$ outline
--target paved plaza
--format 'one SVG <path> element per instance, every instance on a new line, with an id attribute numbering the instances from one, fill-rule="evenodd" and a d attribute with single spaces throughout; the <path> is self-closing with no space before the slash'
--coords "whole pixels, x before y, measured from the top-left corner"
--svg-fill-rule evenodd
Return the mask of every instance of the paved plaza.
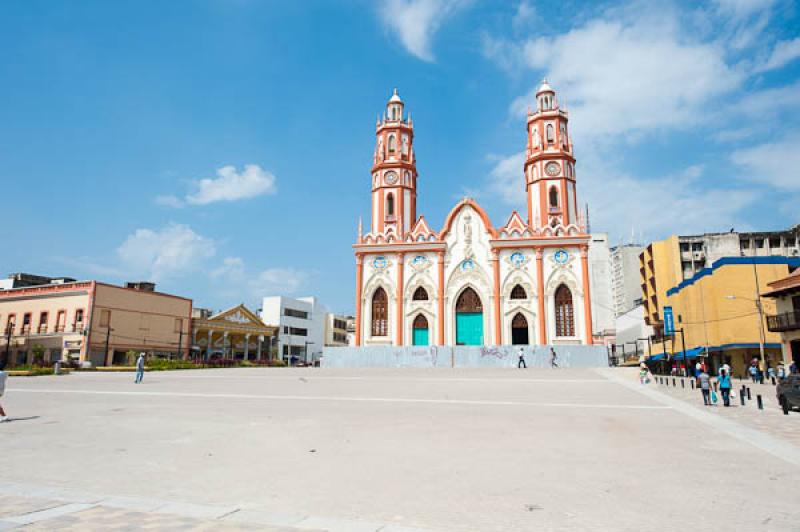
<path id="1" fill-rule="evenodd" d="M 800 413 L 784 416 L 775 408 L 760 413 L 754 406 L 729 412 L 704 407 L 690 391 L 639 385 L 633 371 L 621 369 L 529 370 L 336 370 L 271 368 L 147 373 L 142 385 L 133 385 L 133 374 L 82 373 L 59 377 L 11 378 L 3 404 L 14 421 L 0 425 L 0 530 L 118 530 L 131 529 L 403 531 L 694 530 L 800 530 L 797 488 L 800 484 Z"/>

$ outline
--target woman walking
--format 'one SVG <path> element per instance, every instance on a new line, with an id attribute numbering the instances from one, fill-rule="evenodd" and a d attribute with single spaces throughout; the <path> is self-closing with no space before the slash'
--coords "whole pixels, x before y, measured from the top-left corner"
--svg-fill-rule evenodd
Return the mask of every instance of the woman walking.
<path id="1" fill-rule="evenodd" d="M 730 394 L 732 385 L 730 377 L 728 373 L 725 369 L 722 369 L 718 380 L 721 393 L 723 397 L 723 402 L 725 407 L 730 407 Z"/>

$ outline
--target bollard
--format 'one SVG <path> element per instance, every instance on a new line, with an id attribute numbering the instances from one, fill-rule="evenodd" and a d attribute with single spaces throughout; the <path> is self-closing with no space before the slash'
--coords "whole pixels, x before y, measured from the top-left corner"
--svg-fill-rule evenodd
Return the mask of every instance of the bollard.
<path id="1" fill-rule="evenodd" d="M 681 381 L 682 388 L 685 388 L 685 379 L 682 378 Z"/>
<path id="2" fill-rule="evenodd" d="M 776 385 L 776 379 L 773 375 L 773 377 L 771 377 L 771 381 L 773 386 Z"/>
<path id="3" fill-rule="evenodd" d="M 740 393 L 740 398 L 741 406 L 745 406 L 745 395 Z"/>
<path id="4" fill-rule="evenodd" d="M 762 397 L 759 393 L 757 396 L 757 402 L 758 408 L 759 410 L 763 410 L 763 404 Z"/>
<path id="5" fill-rule="evenodd" d="M 781 399 L 781 404 L 783 411 L 784 415 L 789 415 L 789 408 L 788 401 L 784 398 Z"/>
<path id="6" fill-rule="evenodd" d="M 748 386 L 747 390 L 746 388 L 747 400 L 752 400 L 751 397 L 751 390 Z"/>
<path id="7" fill-rule="evenodd" d="M 673 387 L 676 387 L 676 379 L 674 378 L 673 377 L 672 382 Z"/>
<path id="8" fill-rule="evenodd" d="M 54 375 L 60 375 L 61 373 L 61 361 L 56 361 L 54 365 Z"/>
<path id="9" fill-rule="evenodd" d="M 695 382 L 693 378 L 691 381 L 690 379 L 690 384 L 692 389 L 696 388 L 695 387 Z"/>

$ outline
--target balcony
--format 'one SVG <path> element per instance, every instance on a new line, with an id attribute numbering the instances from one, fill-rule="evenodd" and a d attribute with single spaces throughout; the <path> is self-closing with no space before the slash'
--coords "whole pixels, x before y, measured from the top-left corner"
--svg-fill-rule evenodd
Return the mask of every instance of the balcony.
<path id="1" fill-rule="evenodd" d="M 769 315 L 766 317 L 768 330 L 772 332 L 783 332 L 787 331 L 800 330 L 800 310 L 796 310 L 776 315 Z"/>

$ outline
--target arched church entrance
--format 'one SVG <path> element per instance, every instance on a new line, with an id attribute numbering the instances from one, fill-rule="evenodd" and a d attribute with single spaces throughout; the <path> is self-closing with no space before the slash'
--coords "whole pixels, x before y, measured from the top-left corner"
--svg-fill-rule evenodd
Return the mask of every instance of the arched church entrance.
<path id="1" fill-rule="evenodd" d="M 456 345 L 483 345 L 483 310 L 481 300 L 477 294 L 473 289 L 468 287 L 459 296 L 456 303 Z"/>
<path id="2" fill-rule="evenodd" d="M 528 323 L 525 317 L 522 313 L 517 313 L 512 320 L 512 345 L 529 345 L 529 334 Z"/>
<path id="3" fill-rule="evenodd" d="M 429 345 L 429 328 L 428 321 L 424 315 L 420 314 L 413 320 L 412 340 L 412 344 L 425 346 Z"/>

